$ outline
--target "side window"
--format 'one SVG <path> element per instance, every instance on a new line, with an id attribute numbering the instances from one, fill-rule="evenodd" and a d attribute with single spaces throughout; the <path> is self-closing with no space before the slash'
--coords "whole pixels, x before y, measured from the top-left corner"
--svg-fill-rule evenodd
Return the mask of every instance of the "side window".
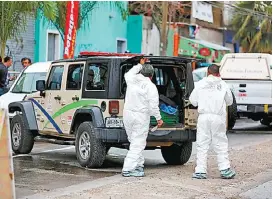
<path id="1" fill-rule="evenodd" d="M 67 82 L 66 89 L 71 90 L 80 90 L 81 88 L 82 80 L 83 64 L 76 64 L 72 65 L 69 65 L 67 78 Z"/>
<path id="2" fill-rule="evenodd" d="M 105 87 L 107 83 L 108 69 L 107 64 L 93 64 L 93 63 L 88 66 L 88 72 L 87 70 L 88 75 L 86 87 L 86 90 L 91 90 L 96 91 L 101 90 L 105 90 Z"/>
<path id="3" fill-rule="evenodd" d="M 51 70 L 48 81 L 47 85 L 47 89 L 50 90 L 60 90 L 61 88 L 62 81 L 62 77 L 64 69 L 64 66 L 59 65 L 57 66 L 53 66 L 51 69 Z"/>

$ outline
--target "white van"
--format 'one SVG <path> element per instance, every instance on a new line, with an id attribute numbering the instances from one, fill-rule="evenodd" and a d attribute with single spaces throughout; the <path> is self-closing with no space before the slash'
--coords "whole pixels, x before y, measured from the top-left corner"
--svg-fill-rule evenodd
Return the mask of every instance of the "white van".
<path id="1" fill-rule="evenodd" d="M 20 101 L 22 101 L 26 95 L 31 93 L 36 92 L 36 81 L 39 80 L 45 80 L 48 71 L 51 64 L 51 62 L 38 62 L 31 65 L 20 73 L 20 74 L 10 88 L 8 92 L 1 96 L 0 97 L 0 108 L 3 108 L 8 109 L 8 105 L 13 102 Z M 12 117 L 12 115 L 9 116 Z"/>

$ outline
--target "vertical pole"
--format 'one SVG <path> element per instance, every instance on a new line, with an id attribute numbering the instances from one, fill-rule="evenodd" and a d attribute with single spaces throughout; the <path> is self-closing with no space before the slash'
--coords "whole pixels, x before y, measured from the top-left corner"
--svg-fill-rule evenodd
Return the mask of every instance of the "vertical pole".
<path id="1" fill-rule="evenodd" d="M 173 41 L 174 39 L 173 50 L 173 56 L 178 56 L 179 52 L 179 43 L 180 39 L 179 41 L 180 37 L 179 39 L 178 27 L 175 23 L 173 27 L 174 29 L 174 37 Z"/>
<path id="2" fill-rule="evenodd" d="M 163 1 L 162 4 L 162 23 L 161 34 L 162 50 L 161 55 L 166 55 L 166 51 L 167 45 L 166 47 L 167 39 L 167 28 L 168 12 L 168 3 L 167 1 Z"/>

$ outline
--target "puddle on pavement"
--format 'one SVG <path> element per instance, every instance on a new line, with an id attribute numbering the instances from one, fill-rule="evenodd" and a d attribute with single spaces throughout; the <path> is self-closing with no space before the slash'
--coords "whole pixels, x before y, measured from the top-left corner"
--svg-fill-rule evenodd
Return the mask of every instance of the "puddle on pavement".
<path id="1" fill-rule="evenodd" d="M 85 169 L 78 164 L 76 159 L 74 156 L 73 160 L 67 161 L 66 158 L 60 159 L 50 159 L 47 156 L 34 155 L 30 156 L 20 156 L 13 159 L 14 167 L 16 189 L 17 195 L 24 196 L 34 194 L 41 191 L 49 191 L 53 189 L 65 187 L 84 182 L 89 181 L 95 180 L 100 178 L 109 177 L 117 174 L 120 172 L 110 171 L 104 172 L 102 171 Z M 113 163 L 106 161 L 106 165 L 113 164 Z M 72 161 L 75 165 L 71 165 Z"/>

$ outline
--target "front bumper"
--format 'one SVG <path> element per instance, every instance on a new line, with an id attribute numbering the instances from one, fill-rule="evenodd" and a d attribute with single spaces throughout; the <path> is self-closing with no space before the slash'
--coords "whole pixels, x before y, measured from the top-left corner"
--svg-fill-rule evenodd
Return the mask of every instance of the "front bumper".
<path id="1" fill-rule="evenodd" d="M 196 141 L 196 130 L 194 129 L 187 129 L 183 130 L 165 131 L 160 130 L 160 131 L 156 131 L 152 134 L 148 134 L 147 142 L 178 142 L 192 141 L 192 142 Z M 96 128 L 93 130 L 95 130 L 97 138 L 101 140 L 105 143 L 125 144 L 128 143 L 127 135 L 125 129 L 118 129 L 100 128 Z M 157 133 L 158 132 L 158 135 L 156 135 Z"/>

